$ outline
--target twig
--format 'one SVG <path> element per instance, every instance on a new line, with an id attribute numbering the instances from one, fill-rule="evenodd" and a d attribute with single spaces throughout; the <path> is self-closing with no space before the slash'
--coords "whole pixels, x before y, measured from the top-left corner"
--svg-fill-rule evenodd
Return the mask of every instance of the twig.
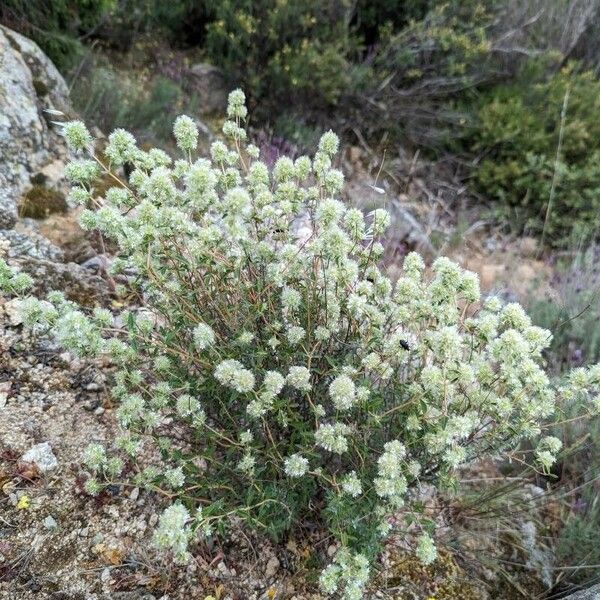
<path id="1" fill-rule="evenodd" d="M 562 146 L 566 116 L 570 93 L 570 88 L 568 85 L 565 93 L 561 114 L 561 119 L 558 142 L 554 165 L 554 170 L 549 198 L 545 217 L 540 246 L 540 252 L 543 250 L 548 222 L 550 215 L 558 180 L 559 163 Z"/>

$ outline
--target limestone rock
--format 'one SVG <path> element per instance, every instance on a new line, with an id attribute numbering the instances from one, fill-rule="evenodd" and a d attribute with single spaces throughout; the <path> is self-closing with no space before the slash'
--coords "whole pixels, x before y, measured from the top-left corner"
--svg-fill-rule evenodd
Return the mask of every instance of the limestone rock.
<path id="1" fill-rule="evenodd" d="M 31 74 L 35 91 L 38 96 L 48 96 L 52 108 L 66 113 L 70 113 L 69 91 L 66 83 L 52 62 L 34 42 L 20 34 L 5 27 L 1 28 L 15 50 L 19 52 L 26 64 Z"/>
<path id="2" fill-rule="evenodd" d="M 0 157 L 0 230 L 13 227 L 17 219 L 17 200 L 30 185 L 31 176 L 40 169 L 66 155 L 66 147 L 63 139 L 49 124 L 50 117 L 44 111 L 50 109 L 70 112 L 67 85 L 55 67 L 34 42 L 0 25 Z"/>
<path id="3" fill-rule="evenodd" d="M 49 443 L 44 441 L 43 443 L 37 444 L 30 448 L 21 458 L 22 462 L 33 463 L 38 468 L 40 472 L 45 473 L 52 470 L 58 466 L 58 462 Z"/>

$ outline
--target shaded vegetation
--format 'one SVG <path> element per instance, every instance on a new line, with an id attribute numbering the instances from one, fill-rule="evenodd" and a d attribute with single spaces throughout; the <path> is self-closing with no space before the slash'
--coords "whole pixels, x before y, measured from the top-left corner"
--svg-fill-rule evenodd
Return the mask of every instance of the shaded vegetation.
<path id="1" fill-rule="evenodd" d="M 600 123 L 597 117 L 600 112 L 600 82 L 592 72 L 584 70 L 577 63 L 571 63 L 548 76 L 547 69 L 537 73 L 528 68 L 513 82 L 495 88 L 483 96 L 476 110 L 477 117 L 471 149 L 484 155 L 475 172 L 475 181 L 480 192 L 497 200 L 498 210 L 510 217 L 518 219 L 523 227 L 538 233 L 543 232 L 551 244 L 566 246 L 571 242 L 570 234 L 580 237 L 591 232 L 600 210 Z"/>
<path id="2" fill-rule="evenodd" d="M 63 213 L 67 211 L 68 207 L 64 195 L 59 191 L 50 189 L 35 183 L 32 187 L 24 196 L 19 207 L 19 213 L 21 217 L 26 218 L 42 219 L 54 213 Z"/>
<path id="3" fill-rule="evenodd" d="M 549 245 L 564 246 L 565 234 L 573 229 L 577 235 L 589 235 L 600 204 L 600 165 L 598 118 L 600 84 L 597 79 L 599 2 L 562 1 L 434 0 L 320 1 L 242 0 L 178 0 L 167 4 L 158 0 L 64 0 L 43 4 L 8 0 L 0 8 L 0 20 L 34 38 L 72 81 L 75 108 L 105 131 L 123 125 L 152 140 L 168 138 L 171 120 L 179 111 L 195 112 L 194 99 L 186 99 L 181 73 L 158 69 L 158 75 L 129 78 L 111 65 L 117 53 L 128 52 L 129 70 L 137 67 L 135 55 L 137 40 L 160 37 L 166 44 L 220 67 L 230 87 L 241 85 L 248 93 L 256 124 L 309 148 L 320 131 L 331 126 L 351 140 L 366 139 L 380 149 L 398 144 L 411 145 L 436 156 L 459 154 L 462 173 L 473 181 L 473 190 L 494 201 L 494 213 L 520 229 L 540 234 Z"/>

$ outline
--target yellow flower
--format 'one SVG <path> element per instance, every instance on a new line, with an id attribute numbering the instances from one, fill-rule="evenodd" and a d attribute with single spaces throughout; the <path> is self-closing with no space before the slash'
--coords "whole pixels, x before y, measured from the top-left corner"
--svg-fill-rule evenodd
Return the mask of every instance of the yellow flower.
<path id="1" fill-rule="evenodd" d="M 30 499 L 27 495 L 23 495 L 19 500 L 16 506 L 17 510 L 27 509 L 29 508 L 31 503 Z"/>

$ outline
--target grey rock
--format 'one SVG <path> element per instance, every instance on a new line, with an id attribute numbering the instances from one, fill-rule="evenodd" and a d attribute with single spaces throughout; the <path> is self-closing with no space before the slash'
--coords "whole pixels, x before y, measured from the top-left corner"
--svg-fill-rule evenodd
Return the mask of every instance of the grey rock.
<path id="1" fill-rule="evenodd" d="M 49 443 L 44 441 L 43 443 L 37 444 L 30 448 L 21 458 L 22 462 L 32 463 L 43 473 L 49 472 L 58 466 L 58 462 Z"/>
<path id="2" fill-rule="evenodd" d="M 392 218 L 392 222 L 388 234 L 391 239 L 391 243 L 406 242 L 410 248 L 414 248 L 429 258 L 436 256 L 437 253 L 425 231 L 421 225 L 408 208 L 399 201 L 396 200 L 391 203 L 389 210 Z"/>
<path id="3" fill-rule="evenodd" d="M 272 556 L 268 561 L 265 570 L 265 577 L 269 578 L 273 577 L 277 572 L 280 566 L 280 562 L 276 556 Z"/>
<path id="4" fill-rule="evenodd" d="M 124 592 L 114 592 L 106 596 L 103 595 L 99 597 L 99 600 L 156 600 L 155 596 L 144 591 L 126 591 Z"/>
<path id="5" fill-rule="evenodd" d="M 61 263 L 50 260 L 31 258 L 27 257 L 11 262 L 33 278 L 34 282 L 32 293 L 39 295 L 45 295 L 48 291 L 58 290 L 64 292 L 67 298 L 84 306 L 92 306 L 105 303 L 110 297 L 110 290 L 106 280 L 75 263 Z"/>
<path id="6" fill-rule="evenodd" d="M 564 600 L 600 600 L 600 584 L 590 588 L 586 590 L 580 591 L 576 593 L 565 598 Z"/>
<path id="7" fill-rule="evenodd" d="M 15 226 L 17 219 L 17 203 L 15 197 L 15 191 L 13 187 L 9 185 L 6 176 L 0 172 L 0 229 L 9 229 Z"/>
<path id="8" fill-rule="evenodd" d="M 223 112 L 226 104 L 228 92 L 225 79 L 222 71 L 215 66 L 205 63 L 197 63 L 190 68 L 184 81 L 187 92 L 196 96 L 199 106 L 199 110 L 203 113 Z"/>
<path id="9" fill-rule="evenodd" d="M 67 86 L 55 67 L 35 43 L 5 27 L 0 26 L 0 157 L 0 228 L 9 228 L 14 226 L 17 216 L 16 201 L 30 184 L 31 175 L 48 164 L 66 155 L 66 146 L 61 136 L 50 126 L 44 110 L 51 109 L 65 112 L 70 110 Z"/>
<path id="10" fill-rule="evenodd" d="M 68 86 L 52 62 L 34 42 L 20 34 L 8 28 L 0 26 L 3 32 L 15 50 L 21 55 L 31 74 L 37 96 L 48 96 L 50 103 L 49 107 L 69 114 L 71 110 Z"/>
<path id="11" fill-rule="evenodd" d="M 108 259 L 102 255 L 95 255 L 81 263 L 81 266 L 93 272 L 99 273 L 104 270 L 107 270 L 110 264 Z"/>
<path id="12" fill-rule="evenodd" d="M 55 519 L 50 515 L 49 515 L 43 520 L 43 524 L 46 529 L 54 529 L 57 527 L 57 523 Z"/>
<path id="13" fill-rule="evenodd" d="M 0 240 L 4 240 L 10 243 L 7 253 L 7 257 L 9 260 L 19 258 L 24 259 L 28 258 L 41 260 L 58 261 L 62 261 L 64 257 L 63 251 L 49 241 L 44 237 L 32 231 L 26 234 L 13 229 L 8 230 L 0 230 Z"/>

